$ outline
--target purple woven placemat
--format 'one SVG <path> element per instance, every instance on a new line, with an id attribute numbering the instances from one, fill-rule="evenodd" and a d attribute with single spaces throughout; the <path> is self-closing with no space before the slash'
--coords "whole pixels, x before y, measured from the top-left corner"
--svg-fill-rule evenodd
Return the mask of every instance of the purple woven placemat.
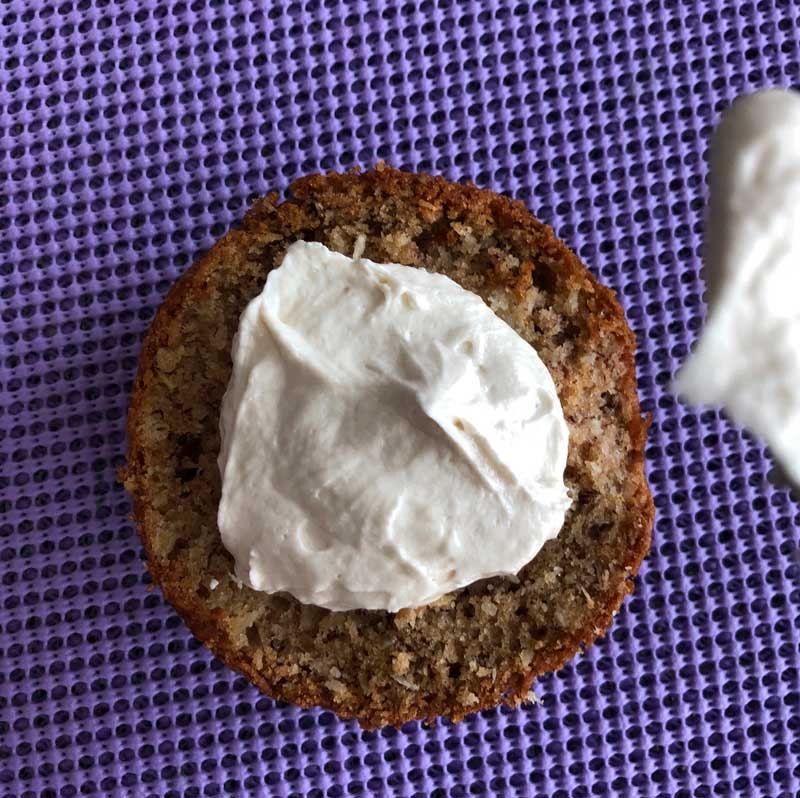
<path id="1" fill-rule="evenodd" d="M 741 91 L 798 83 L 798 6 L 791 2 L 586 2 L 301 0 L 289 3 L 158 0 L 6 0 L 0 4 L 0 312 L 0 798 L 271 796 L 625 796 L 796 796 L 800 791 L 800 559 L 797 497 L 765 480 L 771 464 L 762 447 L 715 412 L 689 413 L 668 394 L 667 382 L 697 334 L 703 311 L 700 265 L 707 141 L 721 111 Z M 463 723 L 365 733 L 329 712 L 304 711 L 266 699 L 201 647 L 148 582 L 115 468 L 122 460 L 127 399 L 143 333 L 172 281 L 242 214 L 252 198 L 308 172 L 376 163 L 381 158 L 401 167 L 470 179 L 527 201 L 620 296 L 639 341 L 638 374 L 643 404 L 654 416 L 646 459 L 658 509 L 652 551 L 608 638 L 535 687 L 543 704 L 485 712 Z"/>

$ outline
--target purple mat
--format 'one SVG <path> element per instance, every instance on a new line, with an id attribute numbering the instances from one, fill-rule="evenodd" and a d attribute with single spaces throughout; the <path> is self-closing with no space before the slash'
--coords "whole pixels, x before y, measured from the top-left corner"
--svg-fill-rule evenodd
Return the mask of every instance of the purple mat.
<path id="1" fill-rule="evenodd" d="M 667 393 L 667 382 L 695 338 L 704 310 L 699 274 L 708 137 L 721 112 L 741 91 L 798 84 L 800 10 L 794 2 L 573 2 L 300 0 L 286 3 L 185 0 L 4 0 L 0 6 L 0 314 L 0 798 L 267 796 L 571 796 L 797 796 L 800 792 L 800 543 L 798 498 L 766 481 L 772 463 L 762 447 L 715 412 L 687 412 Z M 207 653 L 147 581 L 126 495 L 114 477 L 124 453 L 124 417 L 142 335 L 172 281 L 242 215 L 252 198 L 308 172 L 376 163 L 381 158 L 403 168 L 466 178 L 527 201 L 619 295 L 639 339 L 638 374 L 643 404 L 654 418 L 647 455 L 657 509 L 654 547 L 608 638 L 535 687 L 543 704 L 485 712 L 464 722 L 368 733 L 328 712 L 304 711 L 267 699 Z"/>

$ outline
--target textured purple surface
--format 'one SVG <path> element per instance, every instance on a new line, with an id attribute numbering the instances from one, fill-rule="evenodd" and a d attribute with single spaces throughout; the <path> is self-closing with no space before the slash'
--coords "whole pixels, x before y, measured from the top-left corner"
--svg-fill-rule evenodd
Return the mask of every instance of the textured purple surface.
<path id="1" fill-rule="evenodd" d="M 667 381 L 694 338 L 703 312 L 699 270 L 708 135 L 723 108 L 743 90 L 798 83 L 798 6 L 789 2 L 544 2 L 425 0 L 394 4 L 353 0 L 303 0 L 291 3 L 76 0 L 6 0 L 0 4 L 0 254 L 0 426 L 0 798 L 99 796 L 548 796 L 796 796 L 800 791 L 800 559 L 797 498 L 765 481 L 771 464 L 761 447 L 714 412 L 688 413 L 667 394 Z M 373 164 L 379 157 L 401 167 L 465 177 L 526 200 L 619 294 L 639 338 L 639 380 L 644 406 L 655 415 L 647 456 L 658 511 L 653 550 L 609 637 L 536 687 L 544 705 L 486 712 L 460 724 L 365 733 L 327 712 L 306 712 L 268 700 L 209 655 L 147 582 L 126 496 L 114 477 L 124 449 L 124 413 L 142 334 L 171 282 L 242 214 L 252 197 L 316 170 Z"/>

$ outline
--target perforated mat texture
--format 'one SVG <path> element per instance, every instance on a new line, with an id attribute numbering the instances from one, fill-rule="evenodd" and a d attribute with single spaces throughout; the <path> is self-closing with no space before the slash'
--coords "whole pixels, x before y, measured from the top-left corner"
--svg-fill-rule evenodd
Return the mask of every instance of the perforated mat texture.
<path id="1" fill-rule="evenodd" d="M 649 796 L 796 796 L 800 791 L 800 559 L 797 496 L 766 481 L 771 464 L 762 447 L 716 412 L 683 409 L 668 393 L 668 380 L 696 336 L 705 309 L 699 275 L 708 137 L 722 110 L 742 91 L 798 83 L 798 5 L 790 2 L 598 2 L 302 0 L 282 3 L 158 0 L 4 0 L 0 5 L 0 305 L 2 317 L 0 432 L 0 794 L 4 798 L 267 796 Z M 654 419 L 646 458 L 657 507 L 654 548 L 608 638 L 535 686 L 542 704 L 484 712 L 458 725 L 417 723 L 368 734 L 328 712 L 304 711 L 266 699 L 202 648 L 148 582 L 124 492 L 114 476 L 124 454 L 124 417 L 142 335 L 174 278 L 241 217 L 251 199 L 307 173 L 378 161 L 470 180 L 527 201 L 620 296 L 639 341 L 638 372 L 642 401 Z"/>

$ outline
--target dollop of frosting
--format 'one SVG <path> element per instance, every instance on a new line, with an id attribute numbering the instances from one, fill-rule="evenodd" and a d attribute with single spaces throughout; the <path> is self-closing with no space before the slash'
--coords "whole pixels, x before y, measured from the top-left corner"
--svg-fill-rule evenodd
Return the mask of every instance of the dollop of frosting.
<path id="1" fill-rule="evenodd" d="M 783 90 L 769 90 L 742 97 L 726 112 L 710 144 L 710 201 L 704 274 L 708 288 L 709 314 L 692 356 L 677 375 L 673 388 L 694 403 L 723 406 L 734 420 L 766 440 L 791 480 L 800 486 L 800 306 L 797 299 L 800 288 L 800 94 Z"/>
<path id="2" fill-rule="evenodd" d="M 223 485 L 217 520 L 223 543 L 235 559 L 237 578 L 258 591 L 289 593 L 300 601 L 335 610 L 374 609 L 393 611 L 425 604 L 481 578 L 516 573 L 561 529 L 570 501 L 563 477 L 567 457 L 568 431 L 552 377 L 534 349 L 473 294 L 446 277 L 417 268 L 347 257 L 316 243 L 299 241 L 289 246 L 281 266 L 269 273 L 263 292 L 246 306 L 232 348 L 232 376 L 222 403 L 219 465 Z"/>

